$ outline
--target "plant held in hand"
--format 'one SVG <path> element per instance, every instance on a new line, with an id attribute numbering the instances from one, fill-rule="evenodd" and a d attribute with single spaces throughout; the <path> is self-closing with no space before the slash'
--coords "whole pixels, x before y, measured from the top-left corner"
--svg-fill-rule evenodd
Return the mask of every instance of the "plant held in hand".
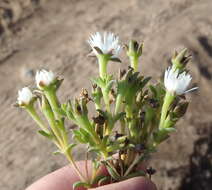
<path id="1" fill-rule="evenodd" d="M 190 58 L 187 54 L 186 48 L 172 58 L 172 65 L 165 71 L 164 80 L 154 84 L 150 84 L 151 77 L 145 77 L 138 72 L 138 67 L 139 59 L 142 54 L 143 45 L 135 41 L 130 41 L 126 48 L 126 53 L 130 61 L 128 70 L 120 70 L 119 76 L 115 77 L 107 72 L 107 66 L 110 61 L 121 62 L 119 55 L 122 48 L 119 42 L 119 38 L 112 33 L 97 33 L 92 35 L 88 41 L 92 49 L 91 55 L 97 57 L 99 68 L 99 76 L 91 79 L 92 83 L 92 91 L 90 95 L 87 90 L 83 89 L 81 95 L 73 100 L 69 100 L 65 103 L 61 103 L 57 95 L 59 88 L 63 81 L 51 71 L 42 70 L 37 72 L 36 77 L 36 81 L 37 89 L 30 90 L 27 86 L 18 92 L 18 96 L 17 105 L 26 110 L 40 127 L 39 133 L 47 138 L 55 144 L 59 150 L 54 153 L 60 153 L 66 156 L 81 180 L 74 184 L 74 188 L 82 186 L 88 188 L 106 183 L 111 183 L 120 181 L 137 176 L 141 176 L 152 175 L 155 171 L 154 169 L 140 170 L 138 166 L 148 159 L 150 154 L 156 151 L 158 145 L 167 139 L 172 131 L 175 131 L 175 126 L 177 122 L 186 112 L 188 105 L 185 97 L 186 93 L 194 90 L 198 88 L 187 90 L 192 78 L 186 69 L 186 65 Z M 87 148 L 85 153 L 86 159 L 92 152 L 92 175 L 85 174 L 80 171 L 75 162 L 72 151 L 79 144 L 85 144 Z M 69 120 L 79 127 L 70 130 L 65 125 L 65 120 Z M 99 173 L 101 165 L 108 170 L 108 175 L 103 175 Z M 95 112 L 89 113 L 88 104 L 94 104 Z M 44 117 L 40 117 L 35 105 L 38 101 L 40 110 Z M 72 142 L 69 139 L 69 133 L 73 138 Z"/>

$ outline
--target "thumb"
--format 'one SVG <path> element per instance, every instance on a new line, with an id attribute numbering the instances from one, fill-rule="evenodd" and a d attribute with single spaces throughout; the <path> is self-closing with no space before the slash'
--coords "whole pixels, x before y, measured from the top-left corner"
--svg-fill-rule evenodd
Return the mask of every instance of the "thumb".
<path id="1" fill-rule="evenodd" d="M 107 185 L 105 185 L 91 190 L 157 190 L 156 186 L 149 179 L 142 177 L 136 177 L 134 178 L 133 178 L 120 182 Z"/>

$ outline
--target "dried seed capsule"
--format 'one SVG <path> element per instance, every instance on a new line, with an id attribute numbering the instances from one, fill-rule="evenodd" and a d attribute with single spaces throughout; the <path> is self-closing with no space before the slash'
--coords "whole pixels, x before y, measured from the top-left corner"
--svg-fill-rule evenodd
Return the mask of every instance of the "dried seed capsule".
<path id="1" fill-rule="evenodd" d="M 148 174 L 150 179 L 152 178 L 150 177 L 156 173 L 156 170 L 154 168 L 150 167 L 149 166 L 146 170 L 147 174 Z"/>
<path id="2" fill-rule="evenodd" d="M 155 99 L 151 98 L 150 100 L 149 98 L 149 104 L 150 104 L 152 108 L 158 108 L 159 106 L 159 102 Z"/>
<path id="3" fill-rule="evenodd" d="M 96 116 L 98 117 L 94 117 L 92 118 L 95 123 L 101 125 L 103 125 L 105 122 L 105 118 L 101 115 Z"/>
<path id="4" fill-rule="evenodd" d="M 119 70 L 119 75 L 118 75 L 120 80 L 123 78 L 126 73 L 126 70 Z"/>
<path id="5" fill-rule="evenodd" d="M 115 134 L 116 132 L 115 137 L 115 139 L 117 139 L 125 135 L 121 134 L 119 134 L 116 130 Z"/>
<path id="6" fill-rule="evenodd" d="M 146 113 L 143 111 L 141 112 L 140 113 L 140 121 L 143 122 L 144 122 Z"/>

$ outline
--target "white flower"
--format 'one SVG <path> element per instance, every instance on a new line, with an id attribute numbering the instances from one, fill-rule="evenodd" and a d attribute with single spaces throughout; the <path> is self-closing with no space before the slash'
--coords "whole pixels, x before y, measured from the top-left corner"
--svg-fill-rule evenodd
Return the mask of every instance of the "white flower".
<path id="1" fill-rule="evenodd" d="M 34 96 L 33 95 L 31 91 L 28 87 L 26 87 L 22 88 L 22 89 L 18 91 L 18 96 L 17 101 L 18 99 L 18 105 L 28 105 Z"/>
<path id="2" fill-rule="evenodd" d="M 192 78 L 189 74 L 185 72 L 181 73 L 177 72 L 179 71 L 173 68 L 174 67 L 170 67 L 165 71 L 164 82 L 165 86 L 168 91 L 172 93 L 176 93 L 177 95 L 181 95 L 190 91 L 192 91 L 198 88 L 198 87 L 193 88 L 188 90 L 187 89 L 192 79 Z"/>
<path id="3" fill-rule="evenodd" d="M 118 55 L 121 49 L 121 45 L 119 45 L 119 37 L 114 34 L 110 32 L 103 32 L 105 33 L 96 32 L 95 34 L 91 35 L 88 41 L 92 49 L 96 56 L 97 55 L 99 54 L 94 47 L 98 47 L 102 52 L 103 54 L 107 54 L 112 52 L 113 56 L 111 57 L 118 57 Z"/>
<path id="4" fill-rule="evenodd" d="M 39 71 L 38 70 L 35 77 L 36 83 L 38 88 L 42 89 L 42 87 L 50 85 L 55 79 L 56 78 L 53 72 L 51 71 L 47 71 L 43 69 Z"/>

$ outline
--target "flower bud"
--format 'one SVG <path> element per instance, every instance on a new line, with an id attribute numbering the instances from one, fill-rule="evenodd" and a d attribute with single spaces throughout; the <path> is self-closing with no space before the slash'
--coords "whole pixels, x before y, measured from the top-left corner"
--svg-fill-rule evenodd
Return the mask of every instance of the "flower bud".
<path id="1" fill-rule="evenodd" d="M 54 82 L 55 82 L 56 77 L 55 76 L 53 72 L 52 71 L 48 71 L 43 69 L 39 71 L 38 70 L 35 77 L 36 81 L 37 87 L 42 90 L 44 88 L 49 86 L 50 85 Z"/>
<path id="2" fill-rule="evenodd" d="M 175 69 L 180 69 L 178 70 L 183 71 L 185 67 L 189 61 L 191 57 L 191 55 L 187 55 L 188 50 L 186 48 L 184 49 L 178 53 L 179 52 L 175 52 L 175 53 L 171 61 L 172 61 L 173 67 Z"/>
<path id="3" fill-rule="evenodd" d="M 125 45 L 125 46 L 127 50 L 127 54 L 129 57 L 132 56 L 140 57 L 142 55 L 143 43 L 140 44 L 136 41 L 132 40 L 129 42 L 129 46 Z"/>
<path id="4" fill-rule="evenodd" d="M 25 87 L 20 90 L 18 92 L 17 104 L 20 106 L 24 106 L 29 105 L 32 101 L 34 97 L 34 96 L 31 91 L 28 87 Z"/>
<path id="5" fill-rule="evenodd" d="M 105 123 L 105 119 L 104 116 L 99 114 L 97 117 L 92 117 L 92 118 L 94 122 L 95 123 L 101 125 L 103 125 Z"/>

